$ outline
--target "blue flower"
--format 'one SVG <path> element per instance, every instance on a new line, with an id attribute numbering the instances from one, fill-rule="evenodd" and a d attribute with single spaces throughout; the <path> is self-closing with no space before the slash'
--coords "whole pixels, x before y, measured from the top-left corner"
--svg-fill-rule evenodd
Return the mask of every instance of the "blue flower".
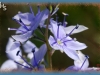
<path id="1" fill-rule="evenodd" d="M 30 41 L 25 42 L 27 43 L 21 44 L 20 43 L 20 42 L 13 40 L 15 39 L 9 38 L 8 42 L 6 46 L 6 53 L 9 59 L 16 60 L 16 61 L 20 61 L 21 60 L 20 56 L 17 56 L 16 57 L 16 52 L 20 51 L 20 54 L 21 56 L 22 54 L 21 50 L 22 51 L 20 47 L 21 45 L 25 53 L 31 53 L 33 48 L 35 47 L 35 51 L 36 51 L 40 50 L 36 47 L 36 45 Z"/>
<path id="2" fill-rule="evenodd" d="M 89 70 L 88 67 L 89 67 L 89 63 L 88 58 L 90 58 L 86 55 L 85 55 L 80 51 L 76 51 L 77 54 L 79 58 L 79 60 L 74 60 L 74 65 L 67 68 L 66 70 L 79 71 L 84 71 Z"/>
<path id="3" fill-rule="evenodd" d="M 24 65 L 19 62 L 15 61 L 15 63 L 19 64 L 19 65 L 23 66 L 24 68 L 30 69 L 30 70 L 34 70 L 36 67 L 38 70 L 41 71 L 41 70 L 43 71 L 43 70 L 45 70 L 45 66 L 41 64 L 41 62 L 45 55 L 47 50 L 47 47 L 46 44 L 43 44 L 39 49 L 38 51 L 35 51 L 35 48 L 33 48 L 32 52 L 33 52 L 33 56 L 31 60 L 31 62 L 29 63 L 25 60 L 25 58 L 24 58 L 20 54 L 18 54 L 19 52 L 16 54 L 21 57 L 26 64 L 27 63 L 28 66 Z M 31 63 L 31 64 L 30 63 Z"/>
<path id="4" fill-rule="evenodd" d="M 31 38 L 34 31 L 35 30 L 36 30 L 39 24 L 42 20 L 44 20 L 45 17 L 43 17 L 47 15 L 46 14 L 50 12 L 48 11 L 50 10 L 46 9 L 40 12 L 38 11 L 37 15 L 32 19 L 32 17 L 33 11 L 30 15 L 30 13 L 23 13 L 25 14 L 21 13 L 20 13 L 13 17 L 14 20 L 18 22 L 18 23 L 22 26 L 17 29 L 15 28 L 8 28 L 8 30 L 16 30 L 16 35 L 12 35 L 12 37 L 17 41 L 21 41 L 19 42 L 23 43 L 29 39 L 30 38 Z M 27 27 L 27 24 L 31 24 L 29 25 Z M 32 11 L 32 10 L 31 9 L 31 11 Z M 31 17 L 30 18 L 30 16 L 31 16 Z M 26 22 L 26 20 L 27 20 L 27 21 Z M 31 21 L 30 22 L 30 20 L 31 20 Z"/>
<path id="5" fill-rule="evenodd" d="M 70 35 L 73 31 L 73 30 L 78 28 L 78 25 L 76 25 L 76 26 L 70 33 L 66 35 L 65 30 L 64 32 L 63 26 L 59 25 L 58 24 L 57 22 L 51 19 L 50 22 L 51 27 L 52 25 L 52 32 L 54 36 L 54 37 L 50 35 L 49 40 L 48 40 L 51 47 L 56 50 L 60 50 L 61 52 L 65 52 L 68 56 L 74 60 L 78 60 L 79 58 L 77 54 L 76 55 L 76 50 L 81 50 L 87 48 L 87 46 L 83 43 L 81 43 L 71 38 Z"/>

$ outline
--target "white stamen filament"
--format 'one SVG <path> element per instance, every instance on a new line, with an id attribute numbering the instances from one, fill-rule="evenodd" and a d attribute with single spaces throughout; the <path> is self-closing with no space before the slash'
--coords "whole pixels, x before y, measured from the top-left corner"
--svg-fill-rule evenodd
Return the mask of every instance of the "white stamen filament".
<path id="1" fill-rule="evenodd" d="M 18 29 L 12 28 L 8 28 L 9 32 L 11 30 L 16 30 Z"/>

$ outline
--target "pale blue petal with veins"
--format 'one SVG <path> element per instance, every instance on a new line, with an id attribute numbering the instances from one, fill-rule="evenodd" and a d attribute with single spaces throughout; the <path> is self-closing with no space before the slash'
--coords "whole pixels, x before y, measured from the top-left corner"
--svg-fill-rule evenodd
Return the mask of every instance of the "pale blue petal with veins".
<path id="1" fill-rule="evenodd" d="M 12 36 L 15 40 L 20 42 L 23 43 L 27 41 L 28 39 L 32 37 L 32 31 L 29 31 L 23 34 L 17 35 L 12 35 Z"/>
<path id="2" fill-rule="evenodd" d="M 24 52 L 27 53 L 31 53 L 33 48 L 35 48 L 35 52 L 36 51 L 40 50 L 36 47 L 36 45 L 30 41 L 27 41 L 26 43 L 22 45 L 23 47 Z"/>
<path id="3" fill-rule="evenodd" d="M 10 37 L 6 47 L 6 51 L 5 51 L 9 59 L 16 60 L 16 61 L 20 61 L 22 59 L 18 56 L 16 56 L 16 52 L 20 50 L 21 51 L 20 46 L 20 43 L 17 41 L 15 41 L 11 38 Z M 21 56 L 22 54 L 20 51 Z"/>
<path id="4" fill-rule="evenodd" d="M 10 51 L 6 51 L 7 57 L 12 60 L 19 61 L 21 61 L 21 59 L 18 55 L 17 57 L 16 54 L 20 49 L 21 48 L 17 48 L 15 49 Z M 22 52 L 20 52 L 20 55 L 22 55 Z"/>
<path id="5" fill-rule="evenodd" d="M 10 37 L 8 40 L 6 47 L 6 51 L 10 51 L 19 47 L 20 47 L 20 42 L 16 41 Z"/>
<path id="6" fill-rule="evenodd" d="M 1 65 L 0 70 L 3 71 L 10 71 L 14 70 L 18 68 L 17 64 L 12 60 L 9 59 L 7 60 Z"/>
<path id="7" fill-rule="evenodd" d="M 33 20 L 34 20 L 35 16 L 34 17 L 32 13 L 25 12 L 27 13 L 20 13 L 22 12 L 19 13 L 13 17 L 13 19 L 18 20 L 20 20 L 20 18 L 25 25 L 30 25 Z"/>
<path id="8" fill-rule="evenodd" d="M 72 33 L 71 35 L 77 33 L 87 30 L 88 28 L 82 25 L 79 25 L 78 29 L 75 29 Z M 64 29 L 67 35 L 68 34 L 69 34 L 72 29 L 75 28 L 75 25 L 70 25 L 72 26 L 64 27 Z"/>

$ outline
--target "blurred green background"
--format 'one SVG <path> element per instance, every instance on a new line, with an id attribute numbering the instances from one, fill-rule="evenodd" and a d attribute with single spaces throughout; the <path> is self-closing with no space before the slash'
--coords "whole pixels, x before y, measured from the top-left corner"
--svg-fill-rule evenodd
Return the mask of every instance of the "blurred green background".
<path id="1" fill-rule="evenodd" d="M 68 25 L 76 25 L 78 22 L 78 24 L 83 25 L 89 28 L 89 29 L 80 33 L 79 33 L 72 35 L 72 37 L 76 37 L 78 41 L 85 43 L 85 44 L 89 47 L 82 51 L 82 52 L 90 57 L 89 59 L 90 65 L 91 66 L 96 66 L 96 64 L 100 64 L 100 14 L 99 16 L 100 12 L 100 4 L 97 5 L 93 4 L 60 4 L 59 8 L 60 8 L 58 12 L 57 13 L 59 17 L 59 21 L 63 21 L 63 17 L 62 12 L 66 12 L 65 13 L 69 14 L 69 15 L 66 20 L 68 23 Z M 7 31 L 8 27 L 16 28 L 20 27 L 19 26 L 16 22 L 12 20 L 12 17 L 18 13 L 18 11 L 25 12 L 30 12 L 30 11 L 29 7 L 25 4 L 6 4 L 7 8 L 7 11 L 2 11 L 4 10 L 0 9 L 0 66 L 7 58 L 5 52 L 7 42 L 9 37 L 13 34 L 15 33 L 12 31 Z M 72 60 L 63 53 L 59 52 L 61 51 L 56 51 L 52 57 L 53 68 L 59 68 L 57 69 L 65 68 L 69 66 L 73 65 L 73 60 Z M 35 13 L 37 12 L 37 8 L 36 4 L 31 4 Z M 40 41 L 40 43 L 32 39 L 30 40 L 35 43 L 38 47 L 42 44 Z M 45 8 L 44 4 L 42 5 L 41 6 L 41 10 Z"/>

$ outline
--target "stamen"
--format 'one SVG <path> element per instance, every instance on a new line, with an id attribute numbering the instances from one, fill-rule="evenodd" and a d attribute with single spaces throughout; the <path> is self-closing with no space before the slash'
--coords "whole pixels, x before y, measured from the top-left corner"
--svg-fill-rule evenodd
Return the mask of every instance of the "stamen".
<path id="1" fill-rule="evenodd" d="M 21 18 L 20 20 L 18 20 L 12 19 L 14 20 L 18 23 L 20 23 L 18 24 L 22 26 L 28 31 L 30 30 L 25 26 L 27 25 L 22 24 Z"/>
<path id="2" fill-rule="evenodd" d="M 11 30 L 18 30 L 15 28 L 8 28 L 9 32 Z"/>
<path id="3" fill-rule="evenodd" d="M 79 25 L 77 24 L 75 28 L 68 34 L 65 35 L 67 36 L 61 39 L 62 40 L 66 38 L 66 37 L 70 36 L 75 29 L 78 29 Z"/>
<path id="4" fill-rule="evenodd" d="M 21 57 L 21 59 L 31 67 L 34 67 L 30 64 L 20 55 L 19 54 L 20 51 L 18 51 L 16 55 Z"/>
<path id="5" fill-rule="evenodd" d="M 30 8 L 30 10 L 33 15 L 34 18 L 34 13 L 30 4 L 28 4 Z"/>
<path id="6" fill-rule="evenodd" d="M 58 18 L 59 18 L 56 13 L 56 21 L 58 24 Z"/>
<path id="7" fill-rule="evenodd" d="M 35 46 L 32 50 L 32 51 L 34 55 L 35 49 L 36 48 Z"/>
<path id="8" fill-rule="evenodd" d="M 71 35 L 74 30 L 77 29 L 78 29 L 79 25 L 77 24 L 76 26 L 66 37 Z"/>
<path id="9" fill-rule="evenodd" d="M 17 22 L 21 23 L 19 24 L 22 25 L 28 32 L 29 30 L 25 24 L 21 21 L 21 19 Z"/>
<path id="10" fill-rule="evenodd" d="M 60 23 L 59 21 L 58 25 L 62 25 L 61 21 Z"/>
<path id="11" fill-rule="evenodd" d="M 19 55 L 23 61 L 29 65 L 30 67 L 34 67 L 26 61 L 21 55 Z"/>
<path id="12" fill-rule="evenodd" d="M 40 13 L 40 6 L 38 4 L 37 8 L 38 6 L 38 13 Z"/>
<path id="13" fill-rule="evenodd" d="M 84 56 L 87 58 L 89 58 L 89 56 L 87 55 Z"/>
<path id="14" fill-rule="evenodd" d="M 21 33 L 26 33 L 24 31 L 16 29 L 17 28 L 8 28 L 9 31 L 12 30 L 18 31 L 16 30 L 23 32 Z"/>
<path id="15" fill-rule="evenodd" d="M 61 22 L 59 22 L 58 25 L 57 34 L 57 38 L 59 38 L 59 27 L 61 24 Z"/>
<path id="16" fill-rule="evenodd" d="M 69 15 L 63 12 L 61 13 L 64 15 L 63 26 L 66 27 L 65 20 L 66 20 L 66 16 Z"/>
<path id="17" fill-rule="evenodd" d="M 85 56 L 86 58 L 83 63 L 81 67 L 79 68 L 81 69 L 86 61 L 89 57 L 87 55 Z"/>
<path id="18" fill-rule="evenodd" d="M 59 26 L 58 24 L 57 34 L 57 38 L 59 38 Z"/>
<path id="19" fill-rule="evenodd" d="M 19 63 L 20 62 L 14 61 L 16 63 L 28 69 L 32 70 L 33 69 L 29 67 Z"/>
<path id="20" fill-rule="evenodd" d="M 76 29 L 78 29 L 79 25 L 78 23 L 76 26 Z"/>
<path id="21" fill-rule="evenodd" d="M 62 13 L 64 16 L 69 15 L 63 12 Z"/>

